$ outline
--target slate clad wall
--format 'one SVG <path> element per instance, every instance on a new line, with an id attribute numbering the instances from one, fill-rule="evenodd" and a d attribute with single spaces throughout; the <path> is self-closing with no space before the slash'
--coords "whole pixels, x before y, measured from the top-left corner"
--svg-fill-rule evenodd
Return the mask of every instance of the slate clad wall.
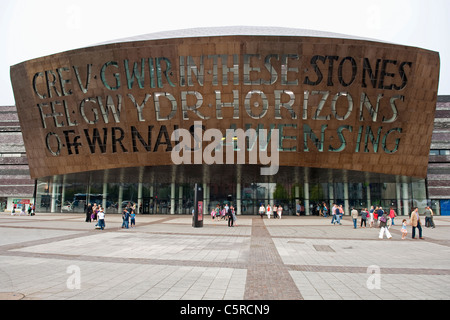
<path id="1" fill-rule="evenodd" d="M 21 197 L 32 197 L 34 189 L 34 182 L 30 177 L 28 163 L 17 113 L 15 106 L 0 106 L 0 197 Z"/>
<path id="2" fill-rule="evenodd" d="M 429 199 L 450 199 L 450 154 L 447 155 L 443 154 L 441 155 L 429 155 L 429 165 L 427 174 L 428 196 Z M 434 124 L 431 147 L 432 150 L 448 150 L 450 153 L 450 96 L 439 96 L 437 101 L 436 116 Z"/>

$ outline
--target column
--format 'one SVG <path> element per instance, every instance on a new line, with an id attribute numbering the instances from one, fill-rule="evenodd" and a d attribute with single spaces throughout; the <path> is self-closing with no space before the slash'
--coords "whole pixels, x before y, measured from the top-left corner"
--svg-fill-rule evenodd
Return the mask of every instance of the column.
<path id="1" fill-rule="evenodd" d="M 152 180 L 152 186 L 151 184 L 150 189 L 149 196 L 151 200 L 149 209 L 149 213 L 150 213 L 154 214 L 155 212 L 154 210 L 156 209 L 155 204 L 154 194 L 154 190 L 153 179 Z"/>
<path id="2" fill-rule="evenodd" d="M 397 205 L 397 209 L 396 213 L 397 215 L 401 215 L 403 213 L 399 210 L 401 207 L 401 186 L 399 182 L 396 182 L 396 193 Z"/>
<path id="3" fill-rule="evenodd" d="M 139 214 L 141 214 L 141 206 L 143 209 L 143 181 L 144 171 L 144 167 L 140 167 L 139 169 L 138 188 L 138 197 L 136 207 L 136 212 Z"/>
<path id="4" fill-rule="evenodd" d="M 175 214 L 175 195 L 176 197 L 175 190 L 175 182 L 172 182 L 171 185 L 171 196 L 170 198 L 171 202 L 170 214 Z"/>
<path id="5" fill-rule="evenodd" d="M 107 184 L 105 181 L 103 184 L 102 204 L 102 206 L 106 212 L 107 193 Z"/>
<path id="6" fill-rule="evenodd" d="M 65 183 L 66 177 L 64 174 L 62 186 L 61 197 L 61 213 L 62 211 L 62 207 L 64 206 L 65 198 L 65 189 L 66 185 Z"/>
<path id="7" fill-rule="evenodd" d="M 237 165 L 236 187 L 236 211 L 238 215 L 240 215 L 242 214 L 241 209 L 241 165 Z"/>
<path id="8" fill-rule="evenodd" d="M 205 182 L 204 181 L 202 185 L 203 191 L 203 217 L 205 218 L 207 214 L 208 206 L 209 202 L 208 195 L 208 190 L 209 188 L 207 183 Z"/>
<path id="9" fill-rule="evenodd" d="M 122 207 L 121 209 L 123 198 L 123 186 L 121 183 L 119 186 L 118 204 L 117 212 L 120 213 L 122 212 Z"/>
<path id="10" fill-rule="evenodd" d="M 108 186 L 107 184 L 108 180 L 109 170 L 105 170 L 103 176 L 103 184 L 102 201 L 102 206 L 105 212 L 106 212 L 107 206 L 107 190 Z"/>
<path id="11" fill-rule="evenodd" d="M 143 191 L 143 184 L 141 180 L 138 184 L 138 201 L 136 207 L 137 212 L 138 214 L 142 213 L 140 211 L 141 205 L 143 205 L 143 197 L 142 199 Z"/>
<path id="12" fill-rule="evenodd" d="M 56 211 L 56 203 L 57 189 L 57 185 L 53 180 L 51 184 L 52 191 L 51 200 L 51 213 L 55 213 Z"/>
<path id="13" fill-rule="evenodd" d="M 366 182 L 366 195 L 367 205 L 367 209 L 370 210 L 371 204 L 371 190 L 370 183 Z"/>
<path id="14" fill-rule="evenodd" d="M 329 182 L 328 184 L 329 200 L 329 212 L 331 212 L 331 209 L 335 201 L 334 198 L 334 187 L 333 182 Z"/>
<path id="15" fill-rule="evenodd" d="M 310 215 L 310 211 L 309 194 L 309 184 L 308 182 L 304 182 L 304 199 L 305 215 Z"/>
<path id="16" fill-rule="evenodd" d="M 404 182 L 402 184 L 402 193 L 403 211 L 403 215 L 409 216 L 409 206 L 408 199 L 409 201 L 408 190 L 408 183 Z"/>
<path id="17" fill-rule="evenodd" d="M 178 208 L 177 212 L 178 214 L 182 214 L 183 212 L 183 185 L 179 185 L 179 189 L 178 187 L 179 192 L 178 203 Z"/>
<path id="18" fill-rule="evenodd" d="M 204 164 L 202 169 L 202 173 L 203 199 L 203 215 L 204 219 L 206 217 L 208 213 L 210 193 L 210 188 L 209 184 L 210 180 L 210 175 L 209 166 Z"/>
<path id="19" fill-rule="evenodd" d="M 349 206 L 349 200 L 348 183 L 346 182 L 343 183 L 344 189 L 344 214 L 346 215 L 350 215 Z"/>

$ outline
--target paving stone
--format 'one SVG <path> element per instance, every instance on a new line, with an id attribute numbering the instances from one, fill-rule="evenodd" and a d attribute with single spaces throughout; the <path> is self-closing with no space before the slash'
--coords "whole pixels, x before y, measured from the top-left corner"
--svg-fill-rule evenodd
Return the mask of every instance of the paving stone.
<path id="1" fill-rule="evenodd" d="M 391 226 L 392 240 L 379 240 L 377 228 L 354 229 L 350 218 L 344 217 L 342 226 L 332 226 L 327 219 L 316 217 L 286 217 L 268 220 L 253 216 L 239 216 L 239 227 L 228 228 L 225 221 L 204 221 L 204 228 L 191 228 L 191 216 L 139 215 L 135 229 L 122 229 L 120 215 L 107 215 L 106 230 L 96 230 L 93 223 L 86 223 L 82 214 L 39 214 L 35 216 L 13 216 L 0 213 L 0 299 L 99 300 L 293 300 L 421 299 L 449 299 L 450 275 L 450 217 L 435 217 L 436 229 L 424 229 L 424 240 L 401 239 L 400 226 Z M 380 288 L 369 289 L 367 282 L 375 276 L 379 276 Z M 75 287 L 77 278 L 81 286 Z M 369 270 L 379 270 L 375 274 Z"/>

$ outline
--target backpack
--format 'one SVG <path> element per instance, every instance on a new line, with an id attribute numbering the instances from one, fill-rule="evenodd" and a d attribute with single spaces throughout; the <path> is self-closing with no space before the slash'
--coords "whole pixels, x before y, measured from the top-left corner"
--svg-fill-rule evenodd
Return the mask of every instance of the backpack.
<path id="1" fill-rule="evenodd" d="M 379 220 L 384 223 L 387 221 L 385 216 L 383 216 L 385 215 L 381 216 Z"/>

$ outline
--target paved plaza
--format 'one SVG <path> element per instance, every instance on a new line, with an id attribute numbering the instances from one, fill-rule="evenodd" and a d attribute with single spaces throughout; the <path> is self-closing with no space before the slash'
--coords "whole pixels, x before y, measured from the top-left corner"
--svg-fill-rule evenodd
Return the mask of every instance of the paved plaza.
<path id="1" fill-rule="evenodd" d="M 122 217 L 117 214 L 106 214 L 106 230 L 95 229 L 94 223 L 85 222 L 84 214 L 38 214 L 34 216 L 13 216 L 1 212 L 0 217 L 0 298 L 4 300 L 20 299 L 33 300 L 268 300 L 337 300 L 372 299 L 401 300 L 450 299 L 450 217 L 434 217 L 436 229 L 424 228 L 424 240 L 411 240 L 411 226 L 406 240 L 401 240 L 401 217 L 395 218 L 395 225 L 390 228 L 393 239 L 378 239 L 379 228 L 354 228 L 350 217 L 345 217 L 341 225 L 331 225 L 329 218 L 286 216 L 281 219 L 262 219 L 258 216 L 238 216 L 237 227 L 228 227 L 226 221 L 213 221 L 209 216 L 205 217 L 203 228 L 193 228 L 191 216 L 171 215 L 137 215 L 135 228 L 121 229 Z"/>

